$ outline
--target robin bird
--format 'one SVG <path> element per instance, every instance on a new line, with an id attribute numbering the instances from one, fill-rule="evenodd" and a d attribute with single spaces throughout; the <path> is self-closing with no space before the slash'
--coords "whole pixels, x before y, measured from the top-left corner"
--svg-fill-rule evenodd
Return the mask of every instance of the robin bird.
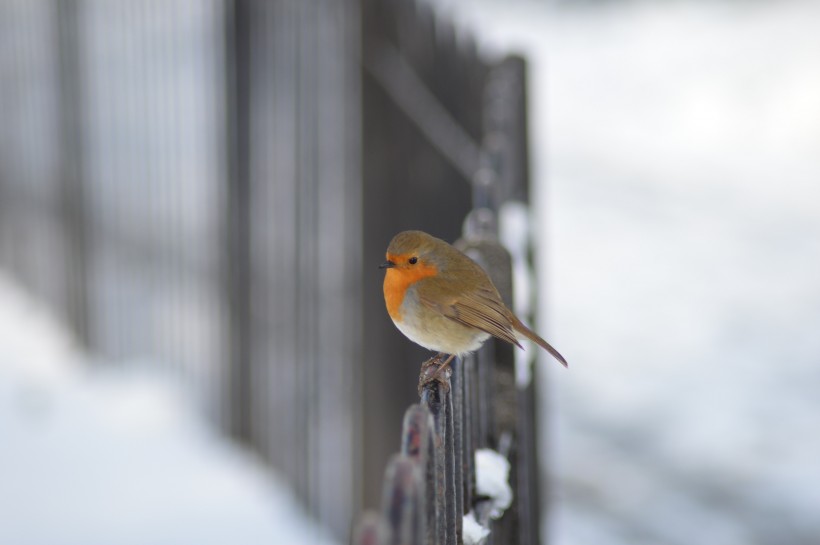
<path id="1" fill-rule="evenodd" d="M 507 308 L 487 273 L 469 257 L 448 243 L 421 231 L 404 231 L 394 237 L 387 248 L 386 261 L 379 267 L 386 270 L 383 288 L 387 310 L 396 327 L 412 341 L 439 354 L 424 363 L 419 387 L 437 378 L 455 356 L 461 356 L 477 350 L 491 335 L 521 348 L 518 339 L 527 338 L 539 345 L 566 367 L 567 363 L 563 356 L 541 337 L 527 327 Z M 437 368 L 431 375 L 428 370 L 434 364 Z"/>

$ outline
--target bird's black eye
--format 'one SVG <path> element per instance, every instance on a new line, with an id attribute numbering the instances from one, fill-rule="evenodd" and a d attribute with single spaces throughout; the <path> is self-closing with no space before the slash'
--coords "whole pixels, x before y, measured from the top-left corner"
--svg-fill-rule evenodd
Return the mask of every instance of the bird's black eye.
<path id="1" fill-rule="evenodd" d="M 418 260 L 418 258 L 414 256 L 409 259 L 409 263 L 412 265 L 416 264 Z"/>

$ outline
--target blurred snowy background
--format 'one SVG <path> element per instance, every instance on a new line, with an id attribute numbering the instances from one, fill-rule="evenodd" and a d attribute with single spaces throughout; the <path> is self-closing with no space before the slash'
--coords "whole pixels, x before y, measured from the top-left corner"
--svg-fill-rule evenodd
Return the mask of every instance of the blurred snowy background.
<path id="1" fill-rule="evenodd" d="M 541 243 L 541 296 L 548 337 L 571 361 L 568 373 L 550 364 L 544 449 L 553 479 L 549 536 L 556 545 L 651 544 L 763 544 L 820 542 L 820 432 L 820 32 L 820 3 L 791 1 L 561 2 L 441 0 L 442 8 L 490 40 L 484 47 L 521 50 L 531 64 L 532 157 Z"/>

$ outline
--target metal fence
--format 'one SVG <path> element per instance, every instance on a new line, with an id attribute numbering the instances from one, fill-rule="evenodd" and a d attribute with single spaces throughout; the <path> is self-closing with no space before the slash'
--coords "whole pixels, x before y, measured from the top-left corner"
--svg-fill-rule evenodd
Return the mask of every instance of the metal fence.
<path id="1" fill-rule="evenodd" d="M 458 33 L 447 21 L 437 20 L 423 4 L 396 1 L 364 3 L 363 22 L 364 107 L 365 255 L 382 255 L 391 236 L 402 229 L 421 228 L 451 241 L 461 236 L 460 246 L 486 267 L 507 303 L 513 301 L 513 264 L 509 254 L 499 243 L 499 214 L 513 203 L 527 203 L 529 181 L 526 112 L 526 68 L 523 59 L 513 56 L 490 62 L 478 54 L 471 36 Z M 375 285 L 378 297 L 365 298 L 364 327 L 369 332 L 365 360 L 364 460 L 366 468 L 387 468 L 386 477 L 379 471 L 368 471 L 365 483 L 365 505 L 382 507 L 364 518 L 354 539 L 355 545 L 396 543 L 461 544 L 461 517 L 472 509 L 492 528 L 488 543 L 539 544 L 540 514 L 534 380 L 523 386 L 516 385 L 513 347 L 492 340 L 474 356 L 455 362 L 451 392 L 426 388 L 421 405 L 413 404 L 419 363 L 429 356 L 425 351 L 411 347 L 384 316 L 380 270 L 364 268 L 365 289 Z M 475 449 L 487 447 L 502 451 L 510 461 L 514 503 L 499 521 L 487 521 L 486 501 L 475 494 Z M 403 415 L 402 452 L 395 456 L 395 438 Z"/>
<path id="2" fill-rule="evenodd" d="M 499 209 L 511 201 L 528 201 L 524 61 L 514 57 L 491 62 L 479 55 L 473 39 L 434 14 L 428 5 L 408 0 L 127 0 L 0 0 L 0 265 L 54 306 L 87 345 L 109 360 L 150 359 L 170 368 L 215 423 L 257 452 L 285 477 L 311 512 L 341 536 L 348 536 L 354 514 L 381 501 L 382 478 L 405 408 L 414 401 L 418 365 L 427 355 L 401 336 L 386 317 L 378 268 L 389 240 L 399 230 L 416 227 L 453 241 L 471 209 L 490 213 L 478 239 L 493 241 Z M 511 356 L 500 346 L 492 365 L 475 362 L 475 382 L 481 404 L 464 410 L 475 433 L 469 443 L 498 447 L 502 437 L 512 437 L 510 455 L 528 483 L 536 483 L 532 391 L 504 389 L 495 383 L 508 374 Z M 537 537 L 537 502 L 531 485 L 518 493 L 516 530 Z"/>
<path id="3" fill-rule="evenodd" d="M 443 383 L 435 382 L 425 386 L 419 404 L 411 405 L 404 415 L 400 454 L 393 456 L 388 464 L 383 484 L 380 510 L 367 513 L 360 522 L 354 537 L 354 545 L 423 544 L 462 544 L 462 520 L 471 510 L 476 520 L 491 531 L 485 544 L 540 544 L 540 484 L 536 443 L 535 383 L 520 384 L 517 380 L 516 364 L 512 345 L 492 339 L 476 353 L 454 362 L 451 376 Z M 468 228 L 458 245 L 487 270 L 502 294 L 510 298 L 512 289 L 512 260 L 493 232 L 492 212 L 483 207 L 473 211 L 467 220 Z M 512 504 L 497 521 L 490 517 L 493 500 L 477 493 L 475 454 L 481 448 L 493 448 L 510 462 L 510 484 L 513 494 Z"/>

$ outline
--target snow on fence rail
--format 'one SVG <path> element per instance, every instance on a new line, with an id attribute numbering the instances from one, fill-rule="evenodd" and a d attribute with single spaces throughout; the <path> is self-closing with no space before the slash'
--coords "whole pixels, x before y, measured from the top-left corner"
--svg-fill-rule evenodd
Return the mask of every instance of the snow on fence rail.
<path id="1" fill-rule="evenodd" d="M 535 434 L 534 381 L 524 384 L 517 383 L 513 346 L 492 339 L 479 351 L 455 362 L 443 382 L 431 382 L 424 387 L 419 403 L 409 407 L 404 415 L 400 452 L 393 456 L 386 469 L 380 511 L 367 513 L 361 518 L 353 539 L 353 545 L 453 545 L 465 543 L 539 544 L 538 472 Z M 495 282 L 507 281 L 497 286 L 503 294 L 511 293 L 511 261 L 506 251 L 492 236 L 480 235 L 460 244 L 469 255 L 485 266 Z"/>

